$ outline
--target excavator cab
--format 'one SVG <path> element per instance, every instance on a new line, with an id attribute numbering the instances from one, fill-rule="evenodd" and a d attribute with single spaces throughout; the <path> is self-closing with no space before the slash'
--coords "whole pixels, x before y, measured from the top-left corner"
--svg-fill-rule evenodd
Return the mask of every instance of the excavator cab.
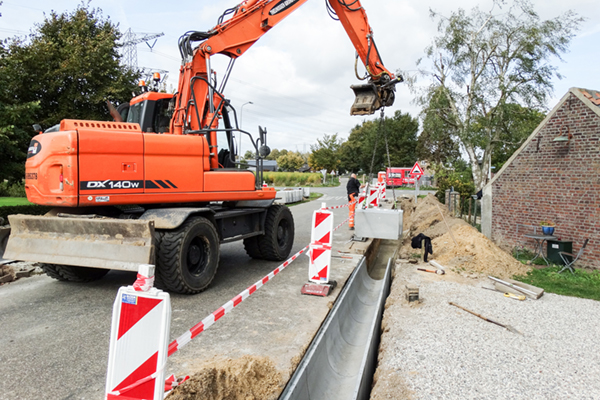
<path id="1" fill-rule="evenodd" d="M 135 97 L 128 103 L 123 103 L 116 109 L 124 122 L 135 123 L 139 124 L 143 132 L 165 133 L 169 133 L 170 125 L 170 120 L 172 113 L 171 109 L 172 94 L 153 92 L 148 92 Z"/>

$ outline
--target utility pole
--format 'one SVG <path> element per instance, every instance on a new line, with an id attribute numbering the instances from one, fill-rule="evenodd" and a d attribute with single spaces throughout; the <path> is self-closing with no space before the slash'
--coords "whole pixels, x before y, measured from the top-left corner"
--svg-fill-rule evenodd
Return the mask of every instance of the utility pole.
<path id="1" fill-rule="evenodd" d="M 122 52 L 123 56 L 123 64 L 134 70 L 138 69 L 137 60 L 137 44 L 145 42 L 150 48 L 152 50 L 155 44 L 158 37 L 164 36 L 164 33 L 148 34 L 144 33 L 140 33 L 139 36 L 129 28 L 123 36 L 123 48 Z M 152 45 L 148 44 L 149 41 L 155 39 Z"/>

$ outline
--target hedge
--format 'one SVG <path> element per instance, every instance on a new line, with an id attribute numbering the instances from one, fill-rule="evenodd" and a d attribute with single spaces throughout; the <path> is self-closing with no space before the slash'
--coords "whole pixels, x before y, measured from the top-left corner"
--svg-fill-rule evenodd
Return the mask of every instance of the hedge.
<path id="1" fill-rule="evenodd" d="M 4 218 L 4 223 L 8 224 L 8 215 L 16 214 L 39 215 L 43 215 L 47 213 L 53 207 L 31 204 L 33 205 L 4 206 L 0 208 L 0 218 Z"/>

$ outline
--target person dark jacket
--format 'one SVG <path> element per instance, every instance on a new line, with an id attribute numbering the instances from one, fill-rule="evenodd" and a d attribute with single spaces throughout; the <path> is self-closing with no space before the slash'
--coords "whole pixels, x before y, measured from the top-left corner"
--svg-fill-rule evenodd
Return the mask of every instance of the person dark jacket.
<path id="1" fill-rule="evenodd" d="M 355 199 L 358 199 L 359 192 L 360 190 L 361 184 L 359 180 L 353 177 L 350 177 L 347 184 L 347 189 L 348 199 L 350 202 L 350 195 L 353 194 Z"/>

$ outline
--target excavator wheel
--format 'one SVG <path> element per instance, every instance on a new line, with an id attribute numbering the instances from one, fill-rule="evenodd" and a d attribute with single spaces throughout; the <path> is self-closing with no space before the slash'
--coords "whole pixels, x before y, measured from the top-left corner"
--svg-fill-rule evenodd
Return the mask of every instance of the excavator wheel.
<path id="1" fill-rule="evenodd" d="M 184 294 L 192 294 L 199 293 L 207 287 L 213 279 L 218 267 L 220 251 L 218 234 L 213 224 L 207 219 L 203 217 L 192 217 L 175 230 L 165 232 L 160 243 L 158 254 L 157 279 L 168 291 Z"/>
<path id="2" fill-rule="evenodd" d="M 258 236 L 252 236 L 254 237 L 247 238 L 243 240 L 244 247 L 246 252 L 251 258 L 258 259 L 262 259 L 264 258 L 261 252 L 259 245 Z"/>
<path id="3" fill-rule="evenodd" d="M 97 280 L 105 276 L 110 271 L 107 269 L 93 268 L 73 266 L 50 264 L 41 264 L 42 270 L 49 276 L 60 281 L 87 282 Z"/>
<path id="4" fill-rule="evenodd" d="M 260 250 L 263 259 L 273 261 L 282 261 L 286 259 L 290 253 L 294 242 L 294 222 L 293 217 L 288 207 L 281 205 L 273 205 L 268 209 L 265 224 L 265 234 L 257 237 Z"/>

